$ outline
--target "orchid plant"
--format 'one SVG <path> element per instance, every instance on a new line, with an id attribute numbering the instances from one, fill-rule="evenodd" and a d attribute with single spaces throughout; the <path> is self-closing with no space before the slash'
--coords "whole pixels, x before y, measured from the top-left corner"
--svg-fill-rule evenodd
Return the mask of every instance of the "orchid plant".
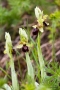
<path id="1" fill-rule="evenodd" d="M 34 71 L 30 60 L 28 52 L 29 52 L 29 48 L 33 46 L 33 44 L 28 42 L 28 37 L 24 29 L 20 28 L 19 29 L 20 41 L 18 45 L 15 47 L 20 49 L 21 48 L 23 52 L 24 52 L 26 56 L 26 60 L 28 72 L 28 74 L 33 80 L 34 78 Z"/>
<path id="2" fill-rule="evenodd" d="M 10 34 L 6 32 L 5 35 L 6 42 L 5 45 L 5 49 L 4 53 L 8 55 L 10 59 L 10 65 L 11 71 L 12 83 L 12 89 L 15 90 L 19 90 L 19 84 L 18 83 L 16 74 L 14 64 L 12 53 L 13 48 L 11 39 Z"/>
<path id="3" fill-rule="evenodd" d="M 37 19 L 37 25 L 32 26 L 35 28 L 38 28 L 40 32 L 41 32 L 45 31 L 43 29 L 43 24 L 46 23 L 48 25 L 50 24 L 45 22 L 47 18 L 48 16 L 49 15 L 45 15 L 42 13 L 44 12 L 40 10 L 39 7 L 36 7 L 35 10 L 35 15 Z"/>
<path id="4" fill-rule="evenodd" d="M 37 35 L 38 36 L 37 39 L 37 49 L 39 61 L 40 65 L 41 73 L 41 79 L 43 80 L 46 76 L 45 67 L 43 58 L 41 50 L 41 46 L 40 48 L 41 44 L 40 46 L 40 40 L 41 34 L 39 33 L 42 33 L 44 31 L 43 28 L 43 24 L 47 18 L 48 15 L 43 15 L 43 11 L 41 11 L 37 6 L 35 9 L 35 15 L 37 19 L 37 25 L 34 25 L 33 27 L 35 31 L 37 30 L 37 29 L 37 27 L 40 32 L 38 32 Z M 36 29 L 36 30 L 35 30 L 35 29 Z"/>

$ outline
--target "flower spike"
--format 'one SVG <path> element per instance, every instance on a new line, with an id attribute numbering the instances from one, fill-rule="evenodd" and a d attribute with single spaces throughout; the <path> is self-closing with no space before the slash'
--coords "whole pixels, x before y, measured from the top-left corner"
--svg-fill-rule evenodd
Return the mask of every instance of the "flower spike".
<path id="1" fill-rule="evenodd" d="M 12 43 L 11 38 L 9 33 L 5 32 L 5 37 L 6 41 L 5 45 L 5 49 L 4 53 L 8 54 L 9 57 L 12 52 Z"/>
<path id="2" fill-rule="evenodd" d="M 36 29 L 37 27 L 41 33 L 42 32 L 44 31 L 43 28 L 44 23 L 47 18 L 48 15 L 43 15 L 43 11 L 40 10 L 39 7 L 36 7 L 35 10 L 35 15 L 37 19 L 37 24 L 32 27 Z"/>

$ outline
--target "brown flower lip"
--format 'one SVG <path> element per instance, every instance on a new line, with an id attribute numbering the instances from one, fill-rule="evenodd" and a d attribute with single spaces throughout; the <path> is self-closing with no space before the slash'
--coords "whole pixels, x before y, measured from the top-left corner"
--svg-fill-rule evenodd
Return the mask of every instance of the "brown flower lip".
<path id="1" fill-rule="evenodd" d="M 33 28 L 32 33 L 33 35 L 37 35 L 39 30 L 37 29 L 39 28 Z"/>
<path id="2" fill-rule="evenodd" d="M 28 52 L 29 51 L 28 46 L 27 47 L 25 43 L 22 48 L 23 53 L 24 52 Z"/>

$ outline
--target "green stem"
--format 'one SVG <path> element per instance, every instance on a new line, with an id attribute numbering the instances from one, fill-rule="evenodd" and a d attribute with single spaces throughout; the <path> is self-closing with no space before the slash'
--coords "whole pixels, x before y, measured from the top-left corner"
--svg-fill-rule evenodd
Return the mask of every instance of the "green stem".
<path id="1" fill-rule="evenodd" d="M 30 58 L 28 52 L 26 54 L 26 60 L 28 72 L 28 74 L 31 78 L 32 79 L 34 80 L 34 73 L 33 66 L 32 66 Z"/>
<path id="2" fill-rule="evenodd" d="M 52 22 L 52 59 L 54 62 L 56 57 L 55 54 L 55 46 L 54 48 L 55 38 L 56 34 L 54 33 L 56 33 L 55 28 L 56 30 L 56 25 L 54 19 Z"/>
<path id="3" fill-rule="evenodd" d="M 32 50 L 32 54 L 36 63 L 37 71 L 37 76 L 40 82 L 41 78 L 40 77 L 40 67 L 38 62 L 37 61 L 38 59 L 36 53 L 35 55 L 35 51 L 37 53 L 36 51 Z M 36 47 L 35 46 L 35 48 L 36 48 Z"/>
<path id="4" fill-rule="evenodd" d="M 55 56 L 55 49 L 54 45 L 55 39 L 54 33 L 52 33 L 52 59 L 54 62 L 56 57 Z"/>
<path id="5" fill-rule="evenodd" d="M 0 67 L 0 69 L 5 75 L 6 73 L 6 77 L 7 75 L 10 80 L 11 78 L 8 74 L 4 69 Z"/>
<path id="6" fill-rule="evenodd" d="M 17 77 L 14 66 L 14 62 L 11 54 L 10 57 L 10 66 L 11 70 L 12 82 L 13 90 L 19 90 L 19 85 L 18 84 Z"/>
<path id="7" fill-rule="evenodd" d="M 40 38 L 38 33 L 37 45 L 37 49 L 39 61 L 41 73 L 41 80 L 42 80 L 46 77 L 45 66 L 42 54 L 40 43 Z"/>
<path id="8" fill-rule="evenodd" d="M 19 72 L 22 79 L 22 73 L 20 64 L 20 60 L 18 60 Z M 20 54 L 17 50 L 16 53 L 18 58 L 18 54 L 19 56 Z"/>

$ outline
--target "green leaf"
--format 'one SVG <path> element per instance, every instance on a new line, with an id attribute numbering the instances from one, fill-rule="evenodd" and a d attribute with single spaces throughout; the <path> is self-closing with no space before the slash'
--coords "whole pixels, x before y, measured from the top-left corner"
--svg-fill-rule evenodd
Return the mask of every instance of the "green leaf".
<path id="1" fill-rule="evenodd" d="M 32 78 L 30 79 L 34 80 L 34 72 L 32 64 L 28 53 L 26 53 L 26 63 L 27 63 L 28 75 Z"/>
<path id="2" fill-rule="evenodd" d="M 3 87 L 5 90 L 11 90 L 10 86 L 6 84 L 4 84 Z"/>
<path id="3" fill-rule="evenodd" d="M 0 78 L 0 87 L 1 87 L 6 83 L 6 79 L 2 78 Z"/>

